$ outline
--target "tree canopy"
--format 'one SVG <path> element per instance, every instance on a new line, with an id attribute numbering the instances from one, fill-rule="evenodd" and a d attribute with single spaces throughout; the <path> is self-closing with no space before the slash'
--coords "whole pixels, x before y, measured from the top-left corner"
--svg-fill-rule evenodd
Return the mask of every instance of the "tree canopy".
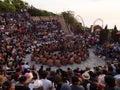
<path id="1" fill-rule="evenodd" d="M 28 3 L 21 0 L 0 0 L 0 12 L 14 12 L 20 10 L 20 9 L 24 9 L 28 10 L 29 13 L 33 16 L 43 16 L 56 15 L 54 13 L 43 10 L 41 10 L 29 5 Z"/>
<path id="2" fill-rule="evenodd" d="M 15 11 L 16 9 L 14 5 L 9 2 L 9 0 L 6 0 L 2 1 L 0 0 L 0 10 L 2 12 Z"/>
<path id="3" fill-rule="evenodd" d="M 81 23 L 77 21 L 77 19 L 75 17 L 73 12 L 71 11 L 65 11 L 67 12 L 62 12 L 61 14 L 64 18 L 67 25 L 69 27 L 73 33 L 78 33 L 82 32 L 83 28 Z"/>
<path id="4" fill-rule="evenodd" d="M 56 15 L 54 13 L 46 11 L 47 10 L 41 10 L 36 8 L 32 6 L 31 5 L 28 9 L 28 13 L 29 11 L 30 15 L 35 16 L 45 16 Z"/>

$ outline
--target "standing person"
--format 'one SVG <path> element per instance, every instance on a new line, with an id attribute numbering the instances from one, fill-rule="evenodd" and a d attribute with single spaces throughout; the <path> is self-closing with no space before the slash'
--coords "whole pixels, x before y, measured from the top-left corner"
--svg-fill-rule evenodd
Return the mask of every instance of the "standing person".
<path id="1" fill-rule="evenodd" d="M 116 87 L 115 88 L 116 90 L 120 90 L 120 77 L 115 79 L 116 83 Z"/>
<path id="2" fill-rule="evenodd" d="M 77 76 L 73 76 L 72 79 L 72 81 L 71 90 L 84 90 L 84 87 L 80 85 L 78 85 L 79 80 Z"/>
<path id="3" fill-rule="evenodd" d="M 3 90 L 15 90 L 12 86 L 11 82 L 7 80 L 7 81 L 4 82 L 2 86 Z"/>
<path id="4" fill-rule="evenodd" d="M 22 76 L 19 78 L 19 82 L 15 85 L 15 90 L 30 90 L 30 88 L 26 86 L 27 82 L 25 81 L 27 81 L 27 77 L 26 76 Z"/>
<path id="5" fill-rule="evenodd" d="M 61 90 L 61 88 L 62 84 L 63 84 L 61 75 L 60 74 L 56 74 L 54 77 L 54 85 L 56 90 Z"/>
<path id="6" fill-rule="evenodd" d="M 7 79 L 5 76 L 1 75 L 0 76 L 0 87 L 1 89 L 3 84 Z"/>
<path id="7" fill-rule="evenodd" d="M 41 67 L 38 72 L 38 73 L 40 77 L 41 78 L 42 78 L 42 74 L 44 70 L 43 71 L 44 67 L 42 65 Z"/>
<path id="8" fill-rule="evenodd" d="M 107 75 L 105 77 L 105 89 L 103 90 L 115 90 L 115 78 L 114 80 L 113 76 Z"/>
<path id="9" fill-rule="evenodd" d="M 33 71 L 32 73 L 33 75 L 32 82 L 30 82 L 28 86 L 30 89 L 31 90 L 43 90 L 43 87 L 42 82 L 39 77 L 39 75 L 37 71 Z"/>
<path id="10" fill-rule="evenodd" d="M 87 71 L 82 74 L 83 81 L 81 85 L 86 89 L 84 90 L 87 90 L 87 85 L 90 84 L 90 79 L 89 81 L 90 77 L 90 76 L 88 72 Z"/>
<path id="11" fill-rule="evenodd" d="M 42 77 L 44 78 L 41 79 L 43 86 L 43 90 L 52 90 L 53 88 L 52 82 L 46 78 L 48 78 L 48 73 L 49 72 L 45 71 L 42 73 Z"/>

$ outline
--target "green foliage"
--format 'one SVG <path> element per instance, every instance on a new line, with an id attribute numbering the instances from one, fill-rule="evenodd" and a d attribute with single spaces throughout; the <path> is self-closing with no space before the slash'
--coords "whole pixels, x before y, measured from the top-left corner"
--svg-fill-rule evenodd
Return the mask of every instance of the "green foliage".
<path id="1" fill-rule="evenodd" d="M 0 1 L 0 11 L 5 12 L 9 12 L 7 11 L 12 12 L 17 11 L 21 9 L 27 9 L 28 7 L 28 3 L 24 2 L 21 0 L 3 0 L 5 1 Z"/>
<path id="2" fill-rule="evenodd" d="M 70 29 L 73 31 L 71 32 L 78 33 L 82 32 L 83 28 L 81 23 L 78 22 L 74 16 L 74 13 L 71 11 L 65 11 L 67 12 L 63 12 L 61 13 L 64 18 L 66 23 L 67 23 L 68 26 L 70 26 Z"/>
<path id="3" fill-rule="evenodd" d="M 72 11 L 68 11 L 66 12 L 62 12 L 62 14 L 64 18 L 67 23 L 72 24 L 76 23 L 77 21 L 74 17 L 74 15 Z"/>
<path id="4" fill-rule="evenodd" d="M 0 11 L 5 12 L 11 11 L 15 11 L 15 9 L 14 5 L 11 4 L 6 1 L 0 1 Z"/>
<path id="5" fill-rule="evenodd" d="M 40 10 L 32 6 L 29 6 L 29 4 L 21 0 L 0 0 L 0 12 L 13 12 L 17 11 L 21 9 L 25 9 L 28 10 L 29 13 L 33 16 L 45 16 L 56 15 L 54 13 L 43 10 Z"/>
<path id="6" fill-rule="evenodd" d="M 30 15 L 35 16 L 45 16 L 56 15 L 54 13 L 43 10 L 40 10 L 32 6 L 28 8 L 28 13 L 29 11 Z"/>
<path id="7" fill-rule="evenodd" d="M 11 0 L 12 5 L 15 5 L 13 6 L 17 9 L 15 10 L 23 9 L 27 9 L 28 7 L 28 3 L 24 2 L 21 0 Z"/>

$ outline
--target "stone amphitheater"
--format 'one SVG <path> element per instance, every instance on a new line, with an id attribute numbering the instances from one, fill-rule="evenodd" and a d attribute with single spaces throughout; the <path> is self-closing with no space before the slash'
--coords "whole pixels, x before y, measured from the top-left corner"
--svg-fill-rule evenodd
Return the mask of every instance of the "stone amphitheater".
<path id="1" fill-rule="evenodd" d="M 104 66 L 106 62 L 107 61 L 103 60 L 95 55 L 94 54 L 93 52 L 94 48 L 90 48 L 89 50 L 90 54 L 90 57 L 85 61 L 81 62 L 81 64 L 77 64 L 69 65 L 58 67 L 54 66 L 50 68 L 53 70 L 57 70 L 55 69 L 60 68 L 64 70 L 65 70 L 69 67 L 73 69 L 80 68 L 82 70 L 83 70 L 87 67 L 90 67 L 91 69 L 96 66 Z M 67 26 L 67 25 L 64 20 L 62 16 L 57 16 L 51 17 L 53 16 L 49 17 L 47 16 L 43 16 L 41 17 L 33 17 L 30 19 L 36 20 L 34 21 L 41 20 L 48 20 L 57 19 L 61 24 L 62 22 L 62 26 L 61 26 L 65 33 L 67 34 L 71 33 L 71 29 L 70 31 L 68 27 Z M 30 65 L 35 65 L 35 66 L 38 70 L 41 66 L 41 64 L 37 64 L 33 61 L 31 61 L 31 55 L 27 55 L 25 59 L 26 62 L 29 62 Z M 45 70 L 47 68 L 49 67 L 47 65 L 43 65 Z"/>

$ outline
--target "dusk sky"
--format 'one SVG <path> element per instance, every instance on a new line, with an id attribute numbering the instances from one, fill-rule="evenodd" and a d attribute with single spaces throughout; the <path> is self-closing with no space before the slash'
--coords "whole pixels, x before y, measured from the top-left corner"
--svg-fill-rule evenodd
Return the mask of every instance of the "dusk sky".
<path id="1" fill-rule="evenodd" d="M 120 31 L 120 0 L 22 0 L 28 2 L 29 4 L 34 6 L 40 9 L 42 9 L 56 13 L 60 13 L 61 12 L 71 10 L 69 11 L 74 11 L 74 12 L 76 16 L 79 15 L 82 17 L 86 26 L 90 27 L 97 18 L 99 18 L 103 19 L 103 25 L 106 26 L 104 25 L 108 24 L 108 28 L 113 28 L 115 24 L 116 26 L 117 24 L 117 26 Z M 102 25 L 100 21 L 99 20 L 96 24 Z M 81 19 L 78 20 L 81 21 Z"/>

